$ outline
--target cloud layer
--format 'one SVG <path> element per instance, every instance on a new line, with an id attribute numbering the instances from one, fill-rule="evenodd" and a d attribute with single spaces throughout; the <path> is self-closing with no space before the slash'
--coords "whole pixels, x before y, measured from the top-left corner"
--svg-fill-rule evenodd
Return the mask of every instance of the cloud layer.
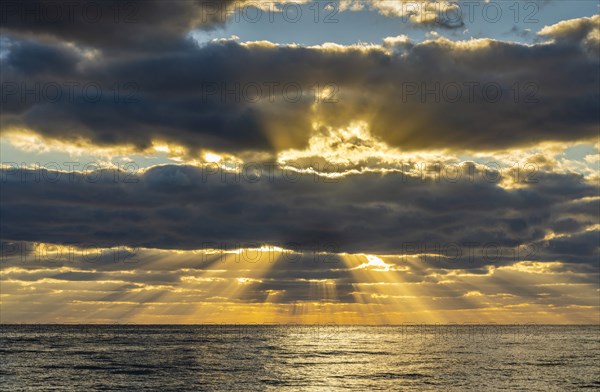
<path id="1" fill-rule="evenodd" d="M 86 140 L 99 145 L 132 145 L 140 149 L 148 148 L 156 141 L 171 143 L 191 150 L 208 149 L 226 152 L 256 151 L 269 152 L 306 147 L 310 136 L 323 127 L 344 128 L 360 120 L 367 123 L 373 135 L 389 145 L 406 150 L 447 149 L 461 151 L 486 150 L 534 145 L 546 141 L 591 140 L 597 133 L 599 97 L 598 56 L 598 16 L 564 22 L 541 31 L 547 42 L 528 45 L 485 39 L 466 41 L 434 40 L 414 44 L 404 37 L 389 38 L 383 45 L 302 47 L 257 43 L 242 44 L 235 41 L 218 41 L 198 46 L 187 40 L 186 50 L 173 49 L 139 56 L 98 54 L 72 45 L 11 39 L 8 53 L 2 61 L 3 110 L 2 125 L 5 130 L 27 129 L 58 139 L 71 141 Z"/>
<path id="2" fill-rule="evenodd" d="M 368 173 L 331 178 L 264 166 L 247 167 L 241 173 L 219 170 L 215 164 L 199 167 L 172 165 L 156 166 L 140 174 L 106 171 L 90 172 L 86 174 L 8 169 L 3 172 L 2 234 L 5 239 L 57 243 L 92 243 L 99 247 L 127 246 L 166 249 L 240 248 L 273 245 L 286 248 L 339 253 L 413 254 L 424 253 L 440 254 L 444 257 L 434 260 L 452 268 L 477 268 L 490 264 L 509 264 L 526 257 L 516 255 L 520 246 L 532 246 L 521 251 L 536 261 L 560 261 L 593 265 L 598 255 L 598 233 L 594 216 L 598 208 L 597 189 L 578 175 L 541 172 L 534 183 L 507 184 L 485 180 L 482 168 L 465 163 L 461 170 L 474 173 L 452 181 L 431 176 L 419 177 L 404 173 Z M 456 247 L 460 247 L 461 257 L 456 256 Z"/>
<path id="3" fill-rule="evenodd" d="M 471 319 L 490 321 L 594 322 L 597 317 L 599 237 L 597 152 L 600 94 L 600 16 L 567 20 L 542 28 L 530 45 L 488 38 L 456 41 L 429 32 L 419 43 L 402 34 L 371 44 L 306 46 L 243 41 L 236 37 L 197 43 L 202 31 L 220 28 L 230 21 L 233 6 L 252 4 L 245 1 L 28 1 L 2 3 L 0 53 L 0 124 L 9 155 L 29 161 L 22 164 L 3 162 L 0 171 L 0 256 L 2 263 L 2 321 L 59 321 L 222 322 L 278 321 L 393 322 L 405 321 L 450 322 Z M 433 1 L 419 2 L 420 10 L 409 10 L 397 1 L 340 1 L 340 11 L 367 9 L 424 26 L 463 27 L 462 18 L 450 19 L 438 6 L 455 11 L 457 4 Z M 57 171 L 29 166 L 32 161 L 58 156 L 56 152 L 109 155 L 101 165 L 110 169 Z M 132 162 L 142 156 L 145 169 L 135 172 L 114 169 L 113 163 Z M 525 168 L 510 164 L 530 152 L 534 155 Z M 497 171 L 478 163 L 488 159 L 500 162 Z M 155 165 L 161 153 L 177 164 Z M 441 174 L 439 166 L 448 162 L 453 168 Z"/>

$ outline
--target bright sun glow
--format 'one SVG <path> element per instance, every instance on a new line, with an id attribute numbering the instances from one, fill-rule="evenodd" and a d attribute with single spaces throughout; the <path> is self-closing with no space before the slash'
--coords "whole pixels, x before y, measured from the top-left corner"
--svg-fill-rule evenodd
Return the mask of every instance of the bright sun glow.
<path id="1" fill-rule="evenodd" d="M 220 155 L 212 153 L 205 153 L 203 157 L 206 162 L 211 163 L 217 163 L 221 161 L 222 159 L 222 157 Z"/>
<path id="2" fill-rule="evenodd" d="M 374 255 L 366 255 L 367 263 L 363 263 L 354 269 L 366 269 L 379 272 L 385 272 L 390 271 L 393 265 L 385 263 L 381 258 Z"/>

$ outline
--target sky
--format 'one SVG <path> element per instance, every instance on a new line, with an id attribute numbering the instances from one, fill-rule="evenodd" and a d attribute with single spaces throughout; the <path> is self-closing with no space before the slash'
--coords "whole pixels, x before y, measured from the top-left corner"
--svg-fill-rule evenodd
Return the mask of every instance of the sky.
<path id="1" fill-rule="evenodd" d="M 499 323 L 597 324 L 600 320 L 600 192 L 600 29 L 599 2 L 590 0 L 486 1 L 245 1 L 3 1 L 0 10 L 0 259 L 0 323 L 295 323 L 378 324 L 427 323 Z"/>

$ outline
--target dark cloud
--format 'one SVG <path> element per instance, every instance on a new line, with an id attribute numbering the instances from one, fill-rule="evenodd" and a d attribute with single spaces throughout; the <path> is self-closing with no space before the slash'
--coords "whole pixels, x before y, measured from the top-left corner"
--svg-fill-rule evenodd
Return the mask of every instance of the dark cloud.
<path id="1" fill-rule="evenodd" d="M 43 170 L 37 183 L 33 174 L 15 170 L 4 171 L 2 194 L 2 237 L 8 240 L 90 244 L 100 247 L 126 246 L 171 249 L 196 249 L 218 247 L 232 249 L 270 244 L 301 250 L 332 252 L 395 254 L 437 253 L 443 256 L 431 260 L 432 264 L 454 268 L 463 266 L 480 267 L 488 263 L 510 264 L 516 261 L 514 251 L 519 246 L 537 243 L 545 252 L 528 250 L 538 260 L 593 263 L 598 254 L 596 232 L 580 232 L 584 228 L 594 224 L 594 216 L 564 211 L 566 206 L 587 203 L 585 198 L 595 195 L 596 189 L 575 175 L 541 173 L 539 182 L 509 190 L 491 182 L 463 180 L 448 184 L 397 174 L 372 174 L 350 175 L 332 183 L 311 175 L 293 176 L 277 170 L 255 182 L 216 172 L 211 167 L 167 166 L 155 167 L 126 181 L 114 181 L 114 173 L 106 172 L 102 176 L 73 174 L 57 176 Z M 468 246 L 479 252 L 487 245 L 503 249 L 504 254 L 486 259 L 455 258 L 453 249 L 457 244 L 466 256 Z M 554 227 L 564 236 L 545 243 L 548 227 Z"/>
<path id="2" fill-rule="evenodd" d="M 588 20 L 575 20 L 567 30 L 557 27 L 544 33 L 547 38 L 557 38 L 554 42 L 532 45 L 486 40 L 456 42 L 443 39 L 416 44 L 389 41 L 382 47 L 308 48 L 262 44 L 244 45 L 231 41 L 211 43 L 184 51 L 169 51 L 132 58 L 125 56 L 91 57 L 72 47 L 26 42 L 15 43 L 2 63 L 3 103 L 2 127 L 26 127 L 45 135 L 65 140 L 88 139 L 99 145 L 133 145 L 143 149 L 156 140 L 179 144 L 194 150 L 202 148 L 233 152 L 245 150 L 272 151 L 306 146 L 315 121 L 325 126 L 346 127 L 356 121 L 366 121 L 375 136 L 391 145 L 407 150 L 442 148 L 457 150 L 487 150 L 532 145 L 545 141 L 568 141 L 589 139 L 597 134 L 599 95 L 598 56 L 590 56 Z M 22 86 L 79 83 L 74 95 L 51 102 L 43 98 L 23 97 Z M 314 104 L 314 84 L 335 86 L 335 102 Z M 36 60 L 38 54 L 48 60 L 45 66 Z M 115 96 L 115 85 L 121 90 Z"/>
<path id="3" fill-rule="evenodd" d="M 98 1 L 84 0 L 80 1 L 60 0 L 56 1 L 30 0 L 9 1 L 1 3 L 0 31 L 22 36 L 73 42 L 86 46 L 107 50 L 161 51 L 187 47 L 186 41 L 181 39 L 193 28 L 211 29 L 222 24 L 227 16 L 227 10 L 235 2 L 231 0 L 196 0 L 174 1 L 152 0 L 129 0 L 125 1 L 113 0 Z"/>

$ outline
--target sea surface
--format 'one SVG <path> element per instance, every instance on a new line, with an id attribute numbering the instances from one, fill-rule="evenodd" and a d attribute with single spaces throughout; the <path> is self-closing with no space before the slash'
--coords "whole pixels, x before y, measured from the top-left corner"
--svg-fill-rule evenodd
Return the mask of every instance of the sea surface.
<path id="1" fill-rule="evenodd" d="M 222 391 L 261 391 L 270 390 L 293 391 L 389 391 L 555 391 L 600 390 L 600 330 L 599 326 L 485 325 L 457 325 L 439 326 L 406 324 L 398 326 L 274 325 L 196 325 L 192 326 L 110 325 L 1 325 L 0 391 Z"/>

